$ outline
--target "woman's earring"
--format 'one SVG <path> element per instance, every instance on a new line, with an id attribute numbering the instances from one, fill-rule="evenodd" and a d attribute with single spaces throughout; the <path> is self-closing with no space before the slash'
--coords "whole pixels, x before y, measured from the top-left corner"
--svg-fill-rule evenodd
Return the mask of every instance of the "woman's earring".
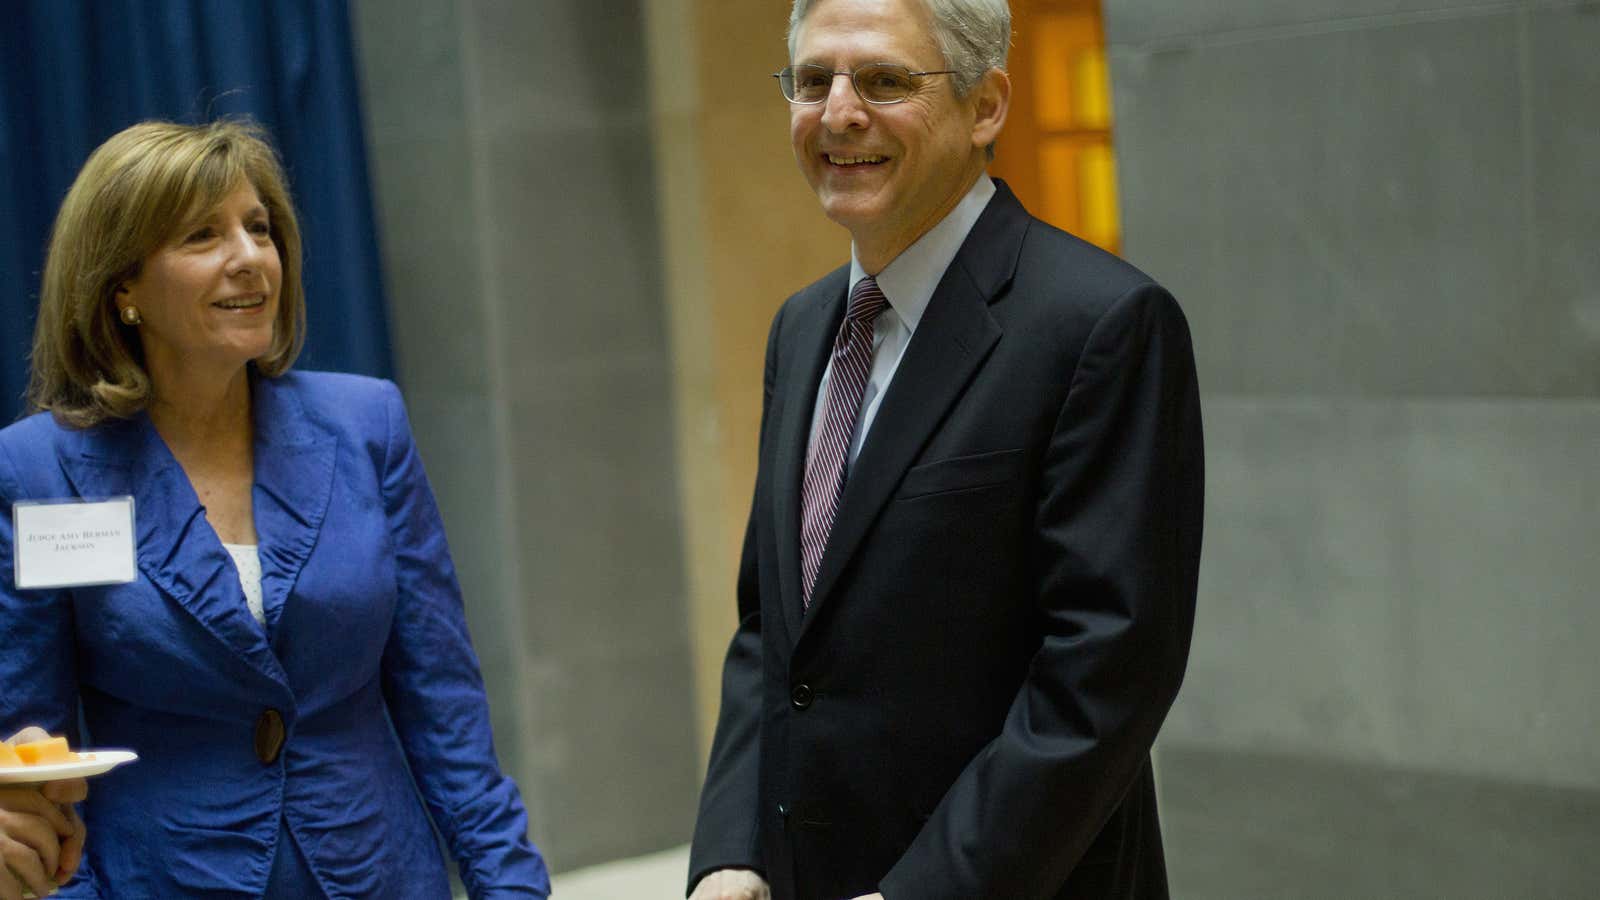
<path id="1" fill-rule="evenodd" d="M 138 310 L 135 306 L 129 305 L 121 308 L 120 314 L 120 318 L 123 323 L 130 326 L 136 326 L 142 323 L 142 318 Z"/>

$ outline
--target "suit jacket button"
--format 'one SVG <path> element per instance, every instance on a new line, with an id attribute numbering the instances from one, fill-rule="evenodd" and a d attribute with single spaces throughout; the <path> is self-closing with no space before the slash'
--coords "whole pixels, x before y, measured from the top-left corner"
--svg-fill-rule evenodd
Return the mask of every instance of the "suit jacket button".
<path id="1" fill-rule="evenodd" d="M 256 724 L 254 739 L 254 749 L 259 760 L 264 764 L 270 764 L 276 761 L 285 742 L 286 732 L 281 715 L 277 710 L 269 708 L 260 715 Z"/>
<path id="2" fill-rule="evenodd" d="M 812 703 L 814 699 L 814 693 L 809 685 L 802 683 L 793 688 L 791 694 L 791 703 L 796 709 L 803 710 L 808 708 Z"/>

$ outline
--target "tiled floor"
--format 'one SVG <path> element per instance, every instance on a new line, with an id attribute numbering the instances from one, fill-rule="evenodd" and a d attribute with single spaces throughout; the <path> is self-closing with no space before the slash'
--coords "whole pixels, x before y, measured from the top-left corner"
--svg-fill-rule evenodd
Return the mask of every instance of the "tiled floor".
<path id="1" fill-rule="evenodd" d="M 1160 762 L 1162 805 L 1173 897 L 1183 900 L 1350 900 L 1357 898 L 1445 898 L 1465 900 L 1587 900 L 1600 897 L 1600 791 L 1572 791 L 1298 758 L 1162 747 Z M 681 848 L 555 876 L 557 900 L 675 900 L 681 898 L 688 850 Z"/>
<path id="2" fill-rule="evenodd" d="M 683 846 L 654 854 L 566 873 L 559 873 L 552 879 L 556 900 L 674 900 L 683 898 L 688 860 L 688 846 Z"/>
<path id="3" fill-rule="evenodd" d="M 1233 900 L 1237 898 L 1340 898 L 1453 898 L 1493 900 L 1587 900 L 1600 897 L 1600 791 L 1569 790 L 1291 757 L 1162 748 L 1160 759 L 1161 798 L 1173 896 L 1187 900 Z"/>

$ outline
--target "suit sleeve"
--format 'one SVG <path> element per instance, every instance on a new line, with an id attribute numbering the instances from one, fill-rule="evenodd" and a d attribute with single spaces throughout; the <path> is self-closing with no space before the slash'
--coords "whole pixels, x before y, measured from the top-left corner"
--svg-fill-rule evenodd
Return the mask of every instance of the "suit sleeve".
<path id="1" fill-rule="evenodd" d="M 736 588 L 739 623 L 724 661 L 720 710 L 691 846 L 688 892 L 708 873 L 719 868 L 746 868 L 765 873 L 760 847 L 758 779 L 759 771 L 759 743 L 763 684 L 762 629 L 758 557 L 762 475 L 758 471 L 757 484 L 742 549 Z M 770 328 L 764 369 L 760 459 L 766 460 L 766 427 L 774 387 L 782 309 Z"/>
<path id="2" fill-rule="evenodd" d="M 500 771 L 492 743 L 488 706 L 478 662 L 470 642 L 462 602 L 441 519 L 419 458 L 398 390 L 387 384 L 388 435 L 382 481 L 386 516 L 396 556 L 398 585 L 395 616 L 382 661 L 383 690 L 394 726 L 423 799 L 458 866 L 460 876 L 472 898 L 547 897 L 550 889 L 545 863 L 527 836 L 527 815 L 516 784 Z"/>
<path id="3" fill-rule="evenodd" d="M 1042 458 L 1032 556 L 1042 640 L 999 735 L 969 763 L 899 862 L 880 884 L 887 900 L 987 897 L 1042 898 L 1055 896 L 1147 763 L 1149 751 L 1182 680 L 1193 622 L 1203 511 L 1203 454 L 1197 384 L 1188 327 L 1175 301 L 1162 288 L 1149 283 L 1122 297 L 1094 324 Z"/>
<path id="4" fill-rule="evenodd" d="M 14 500 L 23 497 L 20 478 L 4 448 L 0 446 L 0 647 L 5 648 L 0 654 L 0 741 L 28 725 L 36 725 L 55 735 L 64 735 L 74 749 L 84 746 L 77 722 L 79 705 L 73 613 L 70 592 L 63 590 L 18 591 L 15 587 L 15 539 L 12 512 Z M 86 851 L 75 877 L 54 896 L 67 900 L 102 896 Z M 87 822 L 89 843 L 94 842 L 93 823 Z"/>

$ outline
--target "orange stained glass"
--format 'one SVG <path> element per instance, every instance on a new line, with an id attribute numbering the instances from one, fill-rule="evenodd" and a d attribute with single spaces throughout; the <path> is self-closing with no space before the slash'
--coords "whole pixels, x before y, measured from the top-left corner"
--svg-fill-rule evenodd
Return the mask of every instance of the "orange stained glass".
<path id="1" fill-rule="evenodd" d="M 1110 125 L 1109 91 L 1098 15 L 1090 10 L 1041 16 L 1035 26 L 1031 50 L 1033 79 L 1037 87 L 1035 117 L 1040 128 L 1049 131 L 1081 129 L 1107 129 Z"/>
<path id="2" fill-rule="evenodd" d="M 1081 143 L 1069 137 L 1062 137 L 1041 139 L 1036 150 L 1039 171 L 1042 206 L 1036 212 L 1045 220 L 1064 228 L 1063 223 L 1071 222 L 1075 226 L 1067 229 L 1081 234 L 1083 229 L 1079 223 L 1081 204 L 1080 180 L 1077 176 L 1079 155 L 1082 148 Z"/>
<path id="3" fill-rule="evenodd" d="M 993 171 L 1011 185 L 1025 204 L 1047 221 L 1114 252 L 1120 248 L 1120 221 L 1112 138 L 1113 113 L 1102 17 L 1099 0 L 1012 0 L 1014 43 L 1009 66 L 1013 76 L 1013 103 Z"/>
<path id="4" fill-rule="evenodd" d="M 1120 218 L 1114 155 L 1109 140 L 1092 144 L 1084 149 L 1078 161 L 1077 174 L 1081 188 L 1080 201 L 1085 238 L 1103 247 L 1114 248 L 1120 246 Z"/>

